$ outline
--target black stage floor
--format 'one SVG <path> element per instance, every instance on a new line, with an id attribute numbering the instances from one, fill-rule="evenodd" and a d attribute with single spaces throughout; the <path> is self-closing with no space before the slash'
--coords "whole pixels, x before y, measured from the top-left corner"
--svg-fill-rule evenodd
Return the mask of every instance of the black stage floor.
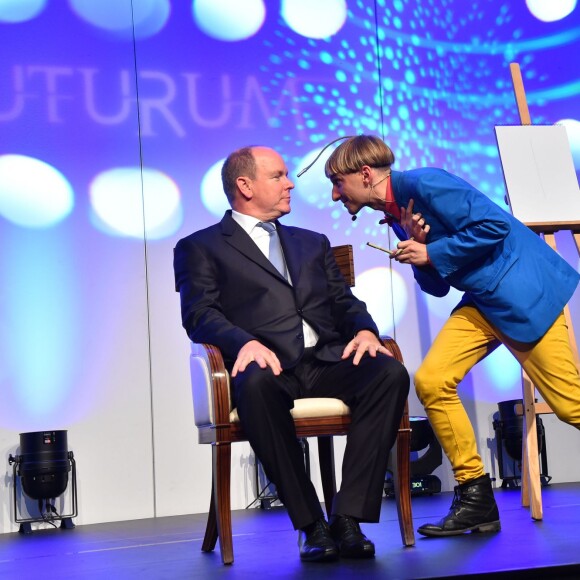
<path id="1" fill-rule="evenodd" d="M 502 520 L 502 531 L 497 534 L 471 534 L 450 538 L 424 538 L 418 535 L 415 547 L 405 548 L 401 544 L 394 500 L 384 499 L 381 524 L 363 525 L 363 530 L 376 543 L 377 553 L 376 559 L 365 561 L 342 560 L 326 564 L 302 564 L 298 558 L 297 537 L 283 508 L 242 510 L 233 513 L 235 563 L 226 567 L 221 564 L 219 549 L 207 555 L 200 551 L 205 522 L 204 514 L 81 526 L 73 530 L 39 530 L 28 536 L 17 533 L 0 535 L 0 578 L 39 579 L 154 579 L 225 578 L 240 579 L 273 577 L 278 578 L 351 578 L 356 577 L 390 579 L 461 578 L 544 578 L 549 579 L 580 578 L 580 483 L 553 484 L 543 489 L 544 521 L 533 522 L 527 510 L 521 507 L 518 490 L 495 490 Z M 433 496 L 413 498 L 415 528 L 446 513 L 452 498 L 451 492 Z"/>

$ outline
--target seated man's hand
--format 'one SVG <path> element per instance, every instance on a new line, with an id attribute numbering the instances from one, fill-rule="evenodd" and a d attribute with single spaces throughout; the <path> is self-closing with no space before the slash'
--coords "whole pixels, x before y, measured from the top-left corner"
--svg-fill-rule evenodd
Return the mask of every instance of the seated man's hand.
<path id="1" fill-rule="evenodd" d="M 244 372 L 251 362 L 255 362 L 263 369 L 270 367 L 275 375 L 280 375 L 283 370 L 275 353 L 256 340 L 252 340 L 245 344 L 239 351 L 230 376 L 235 377 L 239 373 Z"/>
<path id="2" fill-rule="evenodd" d="M 343 352 L 342 357 L 343 360 L 349 357 L 354 352 L 353 364 L 357 366 L 365 352 L 368 352 L 370 356 L 375 357 L 378 352 L 385 354 L 392 357 L 393 355 L 382 343 L 374 333 L 368 330 L 362 330 L 357 333 L 354 339 L 347 344 Z"/>

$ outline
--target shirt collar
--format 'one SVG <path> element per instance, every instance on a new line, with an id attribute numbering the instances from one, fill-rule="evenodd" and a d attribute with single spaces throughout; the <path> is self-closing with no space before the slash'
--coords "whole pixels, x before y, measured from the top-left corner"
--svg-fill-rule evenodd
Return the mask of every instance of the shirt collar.
<path id="1" fill-rule="evenodd" d="M 240 213 L 235 210 L 232 210 L 232 217 L 246 232 L 246 233 L 250 234 L 261 220 L 249 215 Z"/>

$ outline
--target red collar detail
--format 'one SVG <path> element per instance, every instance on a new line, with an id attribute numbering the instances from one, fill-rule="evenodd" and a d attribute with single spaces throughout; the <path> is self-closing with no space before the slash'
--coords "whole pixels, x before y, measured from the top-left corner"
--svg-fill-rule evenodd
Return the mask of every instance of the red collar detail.
<path id="1" fill-rule="evenodd" d="M 385 212 L 392 215 L 395 219 L 395 221 L 400 222 L 401 217 L 400 210 L 398 206 L 394 197 L 390 176 L 387 182 L 386 193 Z M 387 220 L 389 220 L 389 216 L 387 216 Z"/>

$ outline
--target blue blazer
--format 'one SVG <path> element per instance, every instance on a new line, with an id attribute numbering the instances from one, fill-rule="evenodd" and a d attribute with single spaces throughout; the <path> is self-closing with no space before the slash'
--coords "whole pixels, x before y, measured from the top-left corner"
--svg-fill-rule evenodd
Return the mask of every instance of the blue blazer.
<path id="1" fill-rule="evenodd" d="M 466 292 L 460 304 L 472 303 L 505 335 L 517 341 L 531 343 L 541 338 L 553 323 L 573 294 L 580 278 L 580 274 L 555 252 L 535 233 L 464 180 L 441 169 L 424 168 L 401 172 L 392 171 L 392 186 L 397 205 L 407 207 L 410 199 L 414 200 L 414 213 L 420 212 L 431 227 L 426 240 L 429 257 L 434 267 L 414 267 L 414 275 L 422 290 L 436 296 L 445 296 L 451 287 Z M 398 237 L 406 237 L 399 226 L 394 230 Z"/>
<path id="2" fill-rule="evenodd" d="M 183 325 L 192 341 L 216 345 L 221 349 L 226 365 L 231 368 L 241 347 L 255 338 L 275 352 L 284 368 L 291 368 L 299 361 L 304 351 L 302 319 L 306 320 L 319 335 L 315 355 L 320 361 L 339 362 L 345 345 L 361 330 L 368 329 L 378 335 L 378 330 L 364 304 L 353 295 L 338 268 L 328 239 L 324 235 L 304 229 L 276 224 L 292 284 L 277 271 L 246 232 L 237 224 L 228 210 L 220 223 L 190 235 L 177 243 L 174 254 L 174 266 L 176 286 L 180 293 Z"/>

